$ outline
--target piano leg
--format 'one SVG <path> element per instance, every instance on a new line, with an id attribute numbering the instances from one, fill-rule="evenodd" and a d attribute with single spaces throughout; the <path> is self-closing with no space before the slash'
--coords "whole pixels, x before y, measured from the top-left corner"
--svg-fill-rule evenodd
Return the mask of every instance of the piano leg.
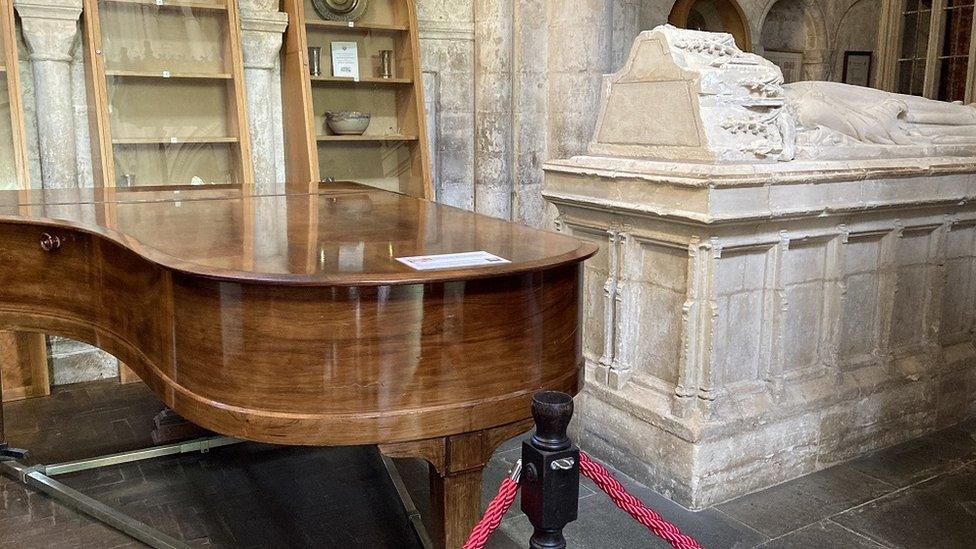
<path id="1" fill-rule="evenodd" d="M 431 534 L 436 547 L 446 549 L 461 547 L 480 518 L 480 508 L 483 467 L 456 474 L 442 475 L 431 465 L 430 478 L 431 510 L 434 522 Z"/>
<path id="2" fill-rule="evenodd" d="M 416 458 L 426 460 L 430 465 L 431 507 L 433 523 L 430 528 L 434 546 L 439 549 L 456 549 L 461 547 L 481 516 L 480 508 L 483 470 L 499 445 L 511 438 L 530 430 L 534 423 L 530 418 L 522 421 L 491 429 L 440 438 L 412 442 L 384 444 L 378 447 L 385 456 L 396 458 Z"/>

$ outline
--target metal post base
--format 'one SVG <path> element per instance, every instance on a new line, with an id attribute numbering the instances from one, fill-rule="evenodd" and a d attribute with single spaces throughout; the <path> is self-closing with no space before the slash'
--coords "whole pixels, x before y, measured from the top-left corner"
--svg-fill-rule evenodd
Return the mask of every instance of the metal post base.
<path id="1" fill-rule="evenodd" d="M 52 478 L 59 475 L 167 456 L 197 452 L 206 453 L 211 449 L 241 443 L 245 441 L 228 437 L 216 436 L 185 442 L 50 465 L 28 466 L 18 461 L 26 457 L 28 452 L 0 444 L 0 472 L 14 480 L 39 491 L 66 505 L 118 530 L 155 549 L 189 549 L 188 545 L 156 529 L 94 499 Z M 382 456 L 384 465 L 419 541 L 424 549 L 432 549 L 433 543 L 423 523 L 419 512 L 408 492 L 394 462 L 386 456 Z"/>
<path id="2" fill-rule="evenodd" d="M 26 458 L 28 454 L 26 450 L 15 448 L 11 448 L 5 443 L 0 443 L 0 459 L 4 458 L 17 459 L 17 460 Z"/>

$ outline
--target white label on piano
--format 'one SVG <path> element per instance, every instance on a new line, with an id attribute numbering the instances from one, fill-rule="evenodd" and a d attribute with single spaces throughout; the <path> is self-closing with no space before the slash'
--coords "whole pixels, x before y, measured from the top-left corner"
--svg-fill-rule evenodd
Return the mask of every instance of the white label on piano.
<path id="1" fill-rule="evenodd" d="M 484 251 L 470 252 L 396 258 L 400 262 L 416 270 L 454 269 L 489 265 L 493 265 L 510 263 L 510 261 Z"/>

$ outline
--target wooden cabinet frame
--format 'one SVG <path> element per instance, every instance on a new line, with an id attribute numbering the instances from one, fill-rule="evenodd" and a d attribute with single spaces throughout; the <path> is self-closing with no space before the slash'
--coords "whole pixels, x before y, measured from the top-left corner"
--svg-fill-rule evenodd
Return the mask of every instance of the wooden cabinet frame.
<path id="1" fill-rule="evenodd" d="M 96 186 L 117 187 L 119 174 L 115 173 L 115 145 L 134 146 L 204 144 L 227 144 L 234 172 L 235 185 L 247 194 L 253 186 L 253 174 L 246 103 L 240 27 L 237 0 L 84 0 L 83 18 L 93 170 Z M 192 8 L 204 13 L 226 14 L 223 23 L 226 29 L 223 46 L 224 73 L 209 73 L 167 71 L 163 74 L 150 71 L 108 69 L 103 52 L 103 33 L 100 16 L 100 8 L 103 4 L 151 6 L 159 10 Z M 113 138 L 109 109 L 108 78 L 129 78 L 156 79 L 160 82 L 227 81 L 227 125 L 232 135 L 183 139 L 167 136 L 148 138 Z M 178 188 L 186 185 L 166 185 L 166 188 Z"/>
<path id="2" fill-rule="evenodd" d="M 314 14 L 304 0 L 283 0 L 283 8 L 289 15 L 289 25 L 285 34 L 282 70 L 283 112 L 288 190 L 295 192 L 315 191 L 324 177 L 319 154 L 320 147 L 371 143 L 377 145 L 402 143 L 409 155 L 409 172 L 400 178 L 399 192 L 432 200 L 433 193 L 424 109 L 422 74 L 420 64 L 416 12 L 413 0 L 374 0 L 362 21 L 354 23 L 323 21 Z M 382 93 L 395 90 L 398 133 L 394 135 L 340 136 L 327 134 L 316 120 L 316 108 L 313 88 L 353 89 L 356 94 Z M 322 75 L 313 77 L 309 71 L 309 33 L 345 33 L 350 36 L 380 34 L 392 37 L 395 65 L 407 69 L 388 79 L 365 73 L 357 80 L 329 76 L 331 65 L 328 49 L 322 49 Z M 379 12 L 386 18 L 376 17 Z"/>

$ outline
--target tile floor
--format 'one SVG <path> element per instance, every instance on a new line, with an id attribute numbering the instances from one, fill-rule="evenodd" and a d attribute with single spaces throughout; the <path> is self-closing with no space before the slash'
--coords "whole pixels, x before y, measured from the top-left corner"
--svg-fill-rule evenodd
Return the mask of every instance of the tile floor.
<path id="1" fill-rule="evenodd" d="M 283 448 L 257 444 L 243 444 L 199 454 L 165 458 L 58 477 L 66 483 L 194 545 L 228 547 L 411 548 L 417 545 L 375 449 L 362 447 L 333 449 Z M 976 420 L 698 513 L 689 512 L 622 475 L 619 479 L 636 495 L 709 548 L 976 548 Z M 36 462 L 48 463 L 148 446 L 152 418 L 162 407 L 141 384 L 121 386 L 110 381 L 62 387 L 51 397 L 10 404 L 5 408 L 8 440 L 33 450 Z M 141 546 L 137 543 L 5 478 L 0 479 L 0 547 L 82 549 Z M 580 519 L 565 531 L 572 549 L 668 548 L 615 507 L 586 480 L 580 491 Z M 516 504 L 489 545 L 493 549 L 525 548 L 532 528 Z M 485 504 L 519 453 L 517 439 L 502 445 L 486 471 Z M 426 466 L 414 460 L 397 460 L 403 476 L 424 515 L 427 511 Z"/>

